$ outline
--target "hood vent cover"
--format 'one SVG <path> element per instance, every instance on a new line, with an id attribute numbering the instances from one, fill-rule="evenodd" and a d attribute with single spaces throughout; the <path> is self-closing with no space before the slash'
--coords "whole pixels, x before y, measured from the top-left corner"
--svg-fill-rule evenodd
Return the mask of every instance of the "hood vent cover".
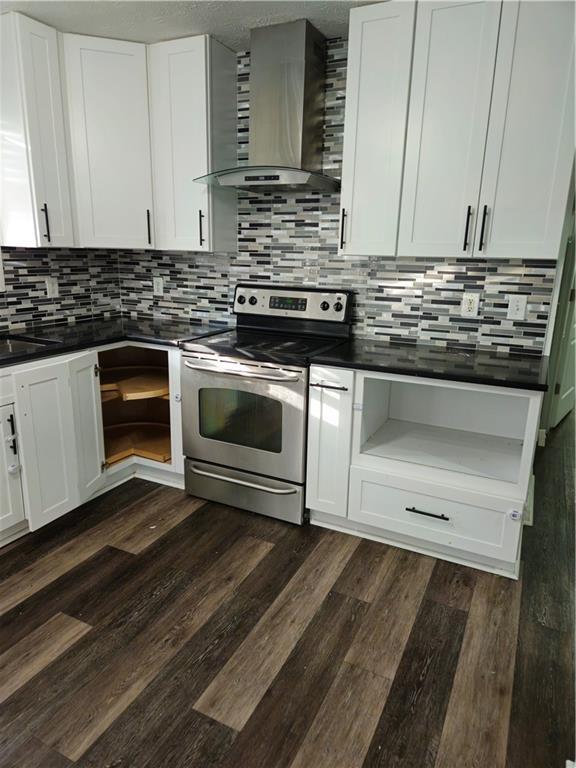
<path id="1" fill-rule="evenodd" d="M 236 188 L 254 192 L 309 189 L 327 192 L 336 191 L 341 187 L 338 180 L 322 174 L 322 139 L 324 111 L 325 37 L 306 20 L 292 22 L 251 30 L 251 45 L 249 165 L 219 171 L 194 180 L 199 182 L 221 187 Z"/>

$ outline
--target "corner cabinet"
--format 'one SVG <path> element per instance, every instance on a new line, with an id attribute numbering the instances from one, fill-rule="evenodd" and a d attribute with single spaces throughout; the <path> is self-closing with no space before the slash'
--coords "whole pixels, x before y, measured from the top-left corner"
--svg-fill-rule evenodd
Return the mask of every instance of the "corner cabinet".
<path id="1" fill-rule="evenodd" d="M 347 516 L 348 481 L 350 458 L 354 375 L 353 371 L 313 366 L 310 371 L 308 414 L 308 433 L 306 507 L 342 517 Z"/>
<path id="2" fill-rule="evenodd" d="M 152 189 L 146 55 L 146 46 L 142 44 L 73 34 L 63 34 L 63 43 L 78 246 L 84 247 L 101 247 L 148 248 L 153 246 L 152 215 Z"/>
<path id="3" fill-rule="evenodd" d="M 340 253 L 344 255 L 371 255 L 394 256 L 396 248 L 411 64 L 416 2 L 388 2 L 350 10 L 350 19 L 343 158 L 340 230 Z"/>
<path id="4" fill-rule="evenodd" d="M 455 2 L 420 2 L 417 15 L 398 247 L 398 256 L 537 258 L 558 258 L 563 218 L 567 202 L 574 151 L 574 4 L 569 2 L 462 0 Z"/>
<path id="5" fill-rule="evenodd" d="M 215 170 L 232 167 L 236 164 L 236 54 L 206 35 L 148 45 L 148 60 L 154 203 L 155 246 L 159 248 L 198 251 L 228 251 L 236 249 L 236 191 L 219 190 L 193 181 Z"/>
<path id="6" fill-rule="evenodd" d="M 10 13 L 0 16 L 1 44 L 1 75 L 0 109 L 2 116 L 2 130 L 0 134 L 1 222 L 2 235 L 1 241 L 4 246 L 39 247 L 66 247 L 74 244 L 59 64 L 57 33 L 54 29 L 17 13 Z"/>

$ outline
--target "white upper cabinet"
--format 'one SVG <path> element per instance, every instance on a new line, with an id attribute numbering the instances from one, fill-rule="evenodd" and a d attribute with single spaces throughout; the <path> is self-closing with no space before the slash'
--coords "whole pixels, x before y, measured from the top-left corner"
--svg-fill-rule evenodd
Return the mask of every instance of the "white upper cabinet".
<path id="1" fill-rule="evenodd" d="M 196 177 L 236 165 L 236 57 L 233 52 L 205 35 L 149 45 L 148 51 L 151 133 L 153 172 L 155 240 L 156 248 L 201 251 L 228 250 L 236 248 L 236 195 L 235 191 L 217 190 L 193 181 Z"/>
<path id="2" fill-rule="evenodd" d="M 479 210 L 479 225 L 476 230 L 475 253 L 489 257 L 557 258 L 569 188 L 574 149 L 574 3 L 565 1 L 519 2 L 508 0 L 503 5 L 500 35 Z M 486 222 L 481 241 L 482 219 Z"/>
<path id="3" fill-rule="evenodd" d="M 142 44 L 65 33 L 63 38 L 74 187 L 76 221 L 79 245 L 85 247 L 111 247 L 144 248 L 153 246 L 152 215 L 152 192 L 146 58 L 146 46 Z"/>
<path id="4" fill-rule="evenodd" d="M 415 2 L 397 2 L 389 2 L 353 9 L 350 14 L 349 44 L 343 160 L 340 233 L 340 252 L 346 255 L 395 255 L 399 213 L 415 13 Z"/>
<path id="5" fill-rule="evenodd" d="M 455 2 L 430 2 L 419 3 L 417 16 L 398 250 L 399 256 L 460 256 L 472 253 L 477 215 L 478 198 L 488 123 L 502 3 L 489 0 L 459 0 Z"/>
<path id="6" fill-rule="evenodd" d="M 58 52 L 57 33 L 54 29 L 16 13 L 7 13 L 0 19 L 1 35 L 0 148 L 1 208 L 0 221 L 3 245 L 29 247 L 74 246 Z"/>

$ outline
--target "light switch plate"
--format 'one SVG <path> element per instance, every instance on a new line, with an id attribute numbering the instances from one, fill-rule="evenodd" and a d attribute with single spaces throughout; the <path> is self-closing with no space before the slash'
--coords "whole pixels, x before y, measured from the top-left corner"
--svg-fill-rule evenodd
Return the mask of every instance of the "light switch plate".
<path id="1" fill-rule="evenodd" d="M 526 316 L 527 304 L 528 295 L 522 294 L 510 294 L 507 296 L 508 300 L 508 305 L 507 318 L 509 319 L 524 320 Z"/>
<path id="2" fill-rule="evenodd" d="M 164 292 L 163 285 L 163 277 L 153 277 L 153 294 L 159 296 L 163 296 Z"/>
<path id="3" fill-rule="evenodd" d="M 460 313 L 462 317 L 475 317 L 478 315 L 480 295 L 479 293 L 465 292 L 462 297 L 461 306 L 461 311 Z"/>

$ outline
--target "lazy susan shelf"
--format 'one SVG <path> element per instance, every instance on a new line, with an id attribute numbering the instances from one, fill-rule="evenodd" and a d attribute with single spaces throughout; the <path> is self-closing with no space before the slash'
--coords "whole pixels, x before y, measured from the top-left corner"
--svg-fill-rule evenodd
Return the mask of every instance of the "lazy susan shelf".
<path id="1" fill-rule="evenodd" d="M 120 368 L 103 370 L 100 374 L 100 386 L 103 403 L 118 397 L 125 401 L 155 398 L 169 398 L 169 388 L 168 373 L 165 368 L 155 368 L 148 366 L 144 367 Z"/>
<path id="2" fill-rule="evenodd" d="M 112 464 L 131 456 L 137 456 L 165 463 L 171 460 L 170 426 L 161 424 L 144 422 L 122 424 L 104 427 L 104 435 L 106 462 Z"/>

